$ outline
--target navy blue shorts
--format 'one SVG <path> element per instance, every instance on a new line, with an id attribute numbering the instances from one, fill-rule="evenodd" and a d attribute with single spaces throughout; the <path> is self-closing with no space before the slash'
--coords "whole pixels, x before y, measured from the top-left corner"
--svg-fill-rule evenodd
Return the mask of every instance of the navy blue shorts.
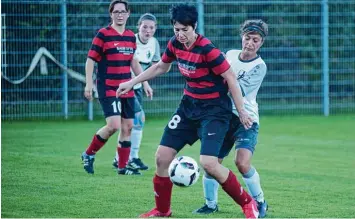
<path id="1" fill-rule="evenodd" d="M 223 158 L 227 156 L 232 149 L 235 144 L 235 149 L 244 148 L 249 150 L 253 153 L 254 153 L 256 144 L 257 144 L 257 139 L 259 130 L 259 126 L 257 123 L 253 123 L 252 127 L 246 130 L 242 124 L 241 123 L 238 117 L 233 114 L 233 117 L 229 125 L 229 129 L 226 135 L 218 157 L 219 158 Z"/>
<path id="2" fill-rule="evenodd" d="M 231 111 L 226 110 L 216 107 L 212 107 L 205 109 L 201 109 L 201 113 L 195 118 L 188 117 L 192 113 L 186 112 L 180 103 L 180 106 L 171 118 L 171 119 L 165 128 L 160 144 L 175 149 L 178 153 L 186 144 L 193 145 L 199 138 L 201 141 L 200 155 L 218 156 L 221 147 L 226 133 L 228 129 L 230 120 L 232 115 Z M 212 113 L 214 109 L 221 112 Z M 194 108 L 195 113 L 199 111 Z"/>
<path id="3" fill-rule="evenodd" d="M 99 101 L 104 112 L 105 119 L 106 118 L 112 116 L 122 116 L 122 118 L 130 119 L 134 119 L 135 113 L 140 111 L 140 105 L 137 106 L 136 101 L 139 102 L 134 98 L 122 98 L 110 97 L 106 97 L 104 98 L 99 98 Z"/>

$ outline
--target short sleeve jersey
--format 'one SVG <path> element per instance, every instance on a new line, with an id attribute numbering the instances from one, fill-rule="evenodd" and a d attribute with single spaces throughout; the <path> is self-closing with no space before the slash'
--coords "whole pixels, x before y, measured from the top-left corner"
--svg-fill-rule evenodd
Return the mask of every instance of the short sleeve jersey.
<path id="1" fill-rule="evenodd" d="M 99 98 L 114 97 L 119 84 L 131 80 L 131 75 L 130 66 L 136 50 L 136 37 L 132 31 L 127 29 L 121 34 L 110 26 L 100 29 L 95 37 L 94 37 L 91 48 L 87 56 L 98 63 L 97 76 L 97 86 Z M 134 91 L 132 90 L 125 94 L 120 97 L 125 98 L 134 97 Z"/>
<path id="2" fill-rule="evenodd" d="M 241 61 L 240 56 L 241 50 L 229 50 L 226 55 L 227 59 L 236 75 L 238 81 L 244 98 L 244 105 L 247 112 L 252 117 L 253 121 L 259 123 L 259 119 L 258 106 L 256 99 L 258 91 L 267 72 L 267 67 L 265 63 L 258 54 L 254 59 L 247 61 Z M 234 114 L 238 115 L 235 107 L 233 104 Z"/>
<path id="3" fill-rule="evenodd" d="M 138 34 L 135 34 L 136 38 L 137 48 L 135 55 L 135 56 L 138 60 L 143 70 L 145 70 L 149 67 L 151 66 L 152 62 L 156 62 L 160 61 L 161 58 L 160 53 L 160 47 L 158 41 L 155 37 L 151 37 L 148 41 L 147 43 L 143 43 L 139 38 Z M 138 89 L 143 86 L 142 85 L 141 83 L 134 85 L 134 89 Z M 132 72 L 132 76 L 134 77 L 135 76 Z"/>
<path id="4" fill-rule="evenodd" d="M 184 94 L 194 99 L 201 100 L 211 100 L 227 96 L 228 91 L 228 87 L 221 74 L 225 72 L 231 67 L 220 50 L 213 45 L 210 40 L 201 35 L 198 35 L 196 40 L 190 48 L 186 48 L 184 44 L 180 43 L 175 36 L 171 38 L 162 57 L 162 61 L 166 63 L 170 63 L 174 61 L 177 61 L 178 68 L 180 72 L 185 79 L 186 82 L 184 90 Z"/>

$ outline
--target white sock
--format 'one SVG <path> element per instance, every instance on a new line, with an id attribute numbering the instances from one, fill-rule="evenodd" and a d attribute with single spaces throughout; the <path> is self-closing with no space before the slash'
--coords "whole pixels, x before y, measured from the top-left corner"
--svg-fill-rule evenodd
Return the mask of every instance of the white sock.
<path id="1" fill-rule="evenodd" d="M 131 160 L 133 158 L 139 158 L 139 153 L 140 145 L 142 140 L 143 130 L 141 129 L 135 129 L 133 128 L 131 132 L 131 147 L 129 159 Z"/>
<path id="2" fill-rule="evenodd" d="M 258 173 L 254 167 L 250 167 L 252 168 L 245 174 L 243 174 L 243 179 L 247 187 L 250 194 L 253 198 L 255 200 L 258 202 L 264 202 L 264 195 L 263 191 L 261 187 L 259 174 Z"/>
<path id="3" fill-rule="evenodd" d="M 208 175 L 206 177 L 206 172 L 203 176 L 203 185 L 205 200 L 205 202 L 209 208 L 215 208 L 217 204 L 218 200 L 218 192 L 219 184 L 215 179 Z"/>

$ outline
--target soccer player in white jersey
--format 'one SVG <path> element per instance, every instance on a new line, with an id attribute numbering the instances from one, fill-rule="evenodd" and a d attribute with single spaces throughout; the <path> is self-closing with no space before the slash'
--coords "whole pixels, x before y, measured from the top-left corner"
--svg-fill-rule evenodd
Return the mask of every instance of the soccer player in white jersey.
<path id="1" fill-rule="evenodd" d="M 241 26 L 240 31 L 240 35 L 242 39 L 242 50 L 231 50 L 226 53 L 226 57 L 236 75 L 243 94 L 245 108 L 250 116 L 253 120 L 253 126 L 249 129 L 245 129 L 238 119 L 238 113 L 234 110 L 235 116 L 230 123 L 230 127 L 225 139 L 219 155 L 219 161 L 222 162 L 223 158 L 226 157 L 235 144 L 236 151 L 235 156 L 235 163 L 251 195 L 258 204 L 259 218 L 265 217 L 268 207 L 267 203 L 264 198 L 264 194 L 260 184 L 260 178 L 258 173 L 255 168 L 251 164 L 251 159 L 257 143 L 257 139 L 259 128 L 259 122 L 258 105 L 256 101 L 257 94 L 267 70 L 266 64 L 257 53 L 264 42 L 265 38 L 268 34 L 268 26 L 263 20 L 246 20 Z M 205 199 L 205 205 L 194 211 L 194 213 L 203 214 L 209 214 L 218 211 L 217 198 L 218 182 L 212 177 L 205 173 L 203 177 L 203 184 Z"/>
<path id="2" fill-rule="evenodd" d="M 158 40 L 154 36 L 157 26 L 157 21 L 155 15 L 148 13 L 144 13 L 139 19 L 137 25 L 138 31 L 139 32 L 135 34 L 136 38 L 137 49 L 135 55 L 141 65 L 143 70 L 145 70 L 152 65 L 160 61 L 161 57 L 160 52 L 160 48 Z M 143 110 L 143 95 L 142 84 L 140 83 L 134 86 L 134 90 L 136 99 L 135 105 L 139 106 L 135 115 L 133 128 L 131 134 L 131 147 L 128 165 L 131 168 L 142 170 L 147 170 L 148 166 L 143 163 L 139 156 L 139 151 L 143 133 L 143 129 L 145 121 L 145 114 Z M 113 166 L 117 168 L 117 161 L 118 157 L 116 152 L 116 157 L 113 162 Z M 132 77 L 136 76 L 132 72 Z"/>

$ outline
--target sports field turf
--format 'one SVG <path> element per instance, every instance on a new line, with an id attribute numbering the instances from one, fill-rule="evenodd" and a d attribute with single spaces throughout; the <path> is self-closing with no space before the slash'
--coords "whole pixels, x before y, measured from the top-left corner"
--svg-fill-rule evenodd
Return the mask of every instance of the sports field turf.
<path id="1" fill-rule="evenodd" d="M 154 153 L 168 118 L 147 121 L 140 156 L 151 168 L 141 176 L 118 176 L 111 165 L 115 152 L 117 135 L 111 138 L 102 150 L 96 155 L 94 176 L 85 173 L 81 164 L 80 155 L 87 146 L 96 130 L 104 124 L 103 120 L 93 121 L 12 122 L 2 122 L 1 175 L 1 217 L 22 218 L 26 217 L 47 218 L 77 218 L 100 217 L 110 218 L 136 217 L 154 206 L 152 186 L 152 179 L 154 172 Z M 253 162 L 261 176 L 263 189 L 270 206 L 268 218 L 308 218 L 339 217 L 348 218 L 355 217 L 355 115 L 350 115 L 325 117 L 319 116 L 276 117 L 262 117 L 259 140 Z M 172 202 L 173 216 L 181 218 L 204 217 L 190 213 L 203 204 L 202 177 L 198 183 L 190 188 L 174 188 Z M 208 217 L 229 218 L 239 218 L 243 216 L 239 207 L 220 189 L 219 198 L 220 211 Z M 191 156 L 198 160 L 199 142 L 192 147 L 187 147 L 179 154 Z M 225 160 L 225 164 L 236 172 L 232 155 Z"/>

